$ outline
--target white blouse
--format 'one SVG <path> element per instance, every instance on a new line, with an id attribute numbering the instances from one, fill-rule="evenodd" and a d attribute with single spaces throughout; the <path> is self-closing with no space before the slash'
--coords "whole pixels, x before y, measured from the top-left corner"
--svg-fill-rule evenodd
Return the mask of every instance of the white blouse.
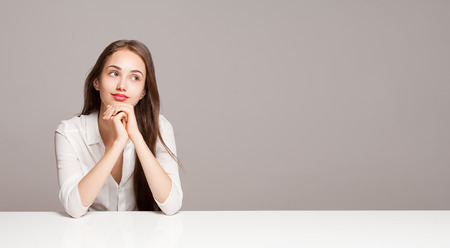
<path id="1" fill-rule="evenodd" d="M 78 184 L 81 180 L 97 163 L 103 156 L 105 152 L 105 147 L 99 132 L 98 123 L 98 111 L 88 115 L 76 116 L 69 120 L 63 120 L 58 126 L 55 132 L 55 148 L 57 167 L 57 172 L 60 189 L 59 198 L 67 213 L 73 217 L 77 218 L 83 216 L 88 211 L 101 211 L 105 210 L 118 211 L 138 210 L 137 209 L 133 186 L 133 174 L 136 156 L 133 142 L 129 139 L 123 154 L 123 166 L 122 177 L 118 185 L 110 173 L 105 184 L 92 204 L 87 207 L 83 207 L 78 189 Z M 183 194 L 180 181 L 177 162 L 170 156 L 158 138 L 156 145 L 156 159 L 171 179 L 172 183 L 172 187 L 168 198 L 162 203 L 155 201 L 161 209 L 166 215 L 172 215 L 179 211 L 182 205 Z M 173 128 L 169 121 L 160 113 L 159 120 L 160 132 L 165 143 L 174 154 L 177 155 Z"/>

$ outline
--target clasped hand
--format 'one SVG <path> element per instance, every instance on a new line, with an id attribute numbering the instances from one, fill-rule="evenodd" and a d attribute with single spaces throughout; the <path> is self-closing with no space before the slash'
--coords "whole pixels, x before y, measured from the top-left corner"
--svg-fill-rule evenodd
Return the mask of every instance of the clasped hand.
<path id="1" fill-rule="evenodd" d="M 107 105 L 107 110 L 103 114 L 103 119 L 113 121 L 115 129 L 116 136 L 115 138 L 117 141 L 121 141 L 125 142 L 134 137 L 140 133 L 138 127 L 134 111 L 133 105 L 129 104 L 117 104 L 113 105 Z"/>

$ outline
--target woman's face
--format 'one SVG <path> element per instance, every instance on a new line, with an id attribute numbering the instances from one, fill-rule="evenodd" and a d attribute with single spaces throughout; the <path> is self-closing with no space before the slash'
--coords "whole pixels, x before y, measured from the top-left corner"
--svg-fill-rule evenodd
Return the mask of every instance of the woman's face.
<path id="1" fill-rule="evenodd" d="M 99 77 L 99 80 L 94 81 L 94 88 L 99 91 L 102 104 L 102 109 L 106 109 L 106 105 L 113 105 L 123 103 L 127 103 L 136 106 L 140 99 L 142 99 L 145 94 L 145 87 L 146 69 L 144 61 L 135 53 L 127 49 L 122 49 L 113 53 L 107 60 Z"/>

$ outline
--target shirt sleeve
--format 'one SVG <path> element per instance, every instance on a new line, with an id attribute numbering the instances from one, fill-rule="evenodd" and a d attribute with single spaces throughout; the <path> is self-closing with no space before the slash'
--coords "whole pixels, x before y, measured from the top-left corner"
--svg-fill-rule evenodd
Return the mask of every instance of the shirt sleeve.
<path id="1" fill-rule="evenodd" d="M 171 156 L 158 139 L 157 145 L 158 144 L 156 151 L 156 158 L 159 163 L 168 175 L 172 182 L 171 190 L 167 199 L 162 203 L 158 202 L 155 198 L 155 201 L 163 212 L 167 215 L 172 215 L 178 212 L 182 205 L 183 194 L 179 174 L 178 167 L 178 163 Z M 176 157 L 177 153 L 176 146 L 173 128 L 169 121 L 164 117 L 159 121 L 161 121 L 160 130 L 163 140 L 167 146 L 172 152 Z"/>
<path id="2" fill-rule="evenodd" d="M 58 181 L 60 187 L 59 198 L 66 212 L 71 216 L 77 219 L 87 213 L 89 207 L 83 207 L 78 189 L 78 184 L 83 177 L 82 169 L 72 146 L 65 135 L 57 129 L 55 132 L 55 149 Z"/>

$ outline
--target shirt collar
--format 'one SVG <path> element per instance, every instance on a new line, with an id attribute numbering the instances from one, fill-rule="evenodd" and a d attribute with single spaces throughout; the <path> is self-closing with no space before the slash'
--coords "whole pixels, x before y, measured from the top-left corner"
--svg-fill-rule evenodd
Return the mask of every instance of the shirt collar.
<path id="1" fill-rule="evenodd" d="M 98 120 L 98 111 L 96 111 L 86 116 L 86 123 L 87 137 L 87 141 L 88 145 L 96 144 L 101 143 L 103 142 L 99 131 Z"/>

